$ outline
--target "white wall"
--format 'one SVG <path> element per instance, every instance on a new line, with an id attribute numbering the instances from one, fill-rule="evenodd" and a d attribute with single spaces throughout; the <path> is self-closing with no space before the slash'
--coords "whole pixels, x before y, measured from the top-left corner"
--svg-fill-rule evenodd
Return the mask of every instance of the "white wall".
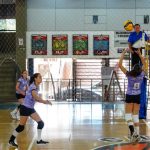
<path id="1" fill-rule="evenodd" d="M 150 0 L 27 0 L 27 30 L 30 31 L 98 31 L 106 31 L 123 30 L 123 22 L 128 19 L 132 19 L 134 23 L 140 23 L 143 28 L 149 29 L 150 27 L 150 23 L 148 24 L 144 24 L 144 15 L 150 15 Z M 98 23 L 96 24 L 93 23 L 93 15 L 97 15 L 99 19 Z"/>
<path id="2" fill-rule="evenodd" d="M 66 56 L 59 56 L 62 57 L 69 57 L 100 58 L 102 57 L 117 58 L 121 55 L 117 53 L 117 47 L 114 47 L 114 31 L 124 31 L 123 24 L 124 20 L 131 19 L 135 23 L 140 23 L 142 28 L 146 31 L 150 29 L 150 24 L 144 24 L 144 15 L 150 15 L 150 0 L 27 0 L 27 58 L 42 57 L 60 57 L 58 56 L 52 56 L 51 52 L 52 46 L 51 40 L 52 34 L 68 34 L 68 44 L 69 54 Z M 48 56 L 31 56 L 31 34 L 37 34 L 39 33 L 44 34 L 44 33 L 48 35 Z M 72 56 L 72 34 L 89 34 L 89 56 Z M 93 56 L 93 35 L 96 34 L 104 34 L 102 33 L 110 35 L 110 56 Z M 96 24 L 93 23 L 93 15 L 98 15 L 98 23 Z M 123 39 L 126 41 L 128 39 Z"/>

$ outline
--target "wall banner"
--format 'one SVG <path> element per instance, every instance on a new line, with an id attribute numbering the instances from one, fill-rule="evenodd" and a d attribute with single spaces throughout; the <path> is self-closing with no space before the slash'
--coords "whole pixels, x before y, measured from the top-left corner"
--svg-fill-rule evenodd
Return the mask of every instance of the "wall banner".
<path id="1" fill-rule="evenodd" d="M 86 34 L 83 34 L 79 35 L 73 35 L 73 55 L 88 55 L 88 35 Z"/>
<path id="2" fill-rule="evenodd" d="M 52 35 L 52 55 L 68 55 L 68 35 L 65 35 L 62 34 L 58 35 Z"/>
<path id="3" fill-rule="evenodd" d="M 31 46 L 31 54 L 34 55 L 47 55 L 47 35 L 45 34 L 35 34 L 31 35 L 31 41 L 32 39 Z"/>
<path id="4" fill-rule="evenodd" d="M 94 35 L 93 38 L 93 51 L 94 55 L 109 55 L 109 35 Z"/>

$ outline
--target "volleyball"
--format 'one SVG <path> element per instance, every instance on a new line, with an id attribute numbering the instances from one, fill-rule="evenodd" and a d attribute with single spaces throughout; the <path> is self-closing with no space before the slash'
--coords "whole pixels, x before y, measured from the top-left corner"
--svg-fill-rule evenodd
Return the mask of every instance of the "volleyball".
<path id="1" fill-rule="evenodd" d="M 133 29 L 133 24 L 132 20 L 127 20 L 122 24 L 124 25 L 124 29 L 127 31 L 132 31 Z"/>

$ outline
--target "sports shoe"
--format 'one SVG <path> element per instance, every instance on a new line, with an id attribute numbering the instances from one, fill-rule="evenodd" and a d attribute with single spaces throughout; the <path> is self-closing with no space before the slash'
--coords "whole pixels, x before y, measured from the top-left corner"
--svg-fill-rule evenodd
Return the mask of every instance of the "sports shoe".
<path id="1" fill-rule="evenodd" d="M 10 114 L 12 118 L 12 119 L 16 119 L 16 113 L 14 112 L 10 112 Z"/>
<path id="2" fill-rule="evenodd" d="M 39 140 L 41 141 L 37 141 L 37 144 L 46 144 L 50 142 L 41 140 Z"/>
<path id="3" fill-rule="evenodd" d="M 13 141 L 9 141 L 9 145 L 13 147 L 18 147 L 18 145 Z"/>
<path id="4" fill-rule="evenodd" d="M 139 135 L 135 132 L 134 131 L 133 135 L 132 135 L 130 140 L 132 143 L 139 142 L 141 139 L 140 135 Z"/>

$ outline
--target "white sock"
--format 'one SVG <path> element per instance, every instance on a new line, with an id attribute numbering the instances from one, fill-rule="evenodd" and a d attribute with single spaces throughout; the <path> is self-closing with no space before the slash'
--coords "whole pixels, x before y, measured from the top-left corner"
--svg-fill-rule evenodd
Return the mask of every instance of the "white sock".
<path id="1" fill-rule="evenodd" d="M 18 136 L 16 135 L 20 134 L 15 130 L 14 130 L 12 135 L 16 137 Z"/>
<path id="2" fill-rule="evenodd" d="M 41 129 L 37 129 L 37 140 L 40 141 L 41 140 L 41 136 L 42 130 Z"/>
<path id="3" fill-rule="evenodd" d="M 137 134 L 139 134 L 139 115 L 137 113 L 136 115 L 132 115 L 132 116 L 134 123 L 134 127 Z"/>
<path id="4" fill-rule="evenodd" d="M 136 126 L 134 127 L 138 135 L 139 133 L 139 126 Z"/>

